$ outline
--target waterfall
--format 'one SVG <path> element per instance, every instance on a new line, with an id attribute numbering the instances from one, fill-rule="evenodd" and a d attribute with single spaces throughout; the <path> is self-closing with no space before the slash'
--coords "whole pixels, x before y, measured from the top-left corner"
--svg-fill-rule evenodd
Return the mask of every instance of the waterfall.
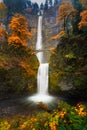
<path id="1" fill-rule="evenodd" d="M 40 94 L 47 94 L 48 92 L 48 70 L 49 64 L 47 63 L 43 63 L 43 52 L 39 52 L 38 54 L 37 52 L 37 57 L 40 63 L 39 70 L 38 68 L 37 81 L 37 91 L 38 89 L 37 93 Z M 42 43 L 42 16 L 39 16 L 38 21 L 38 28 L 37 39 L 36 46 L 36 50 L 42 49 L 43 48 Z"/>
<path id="2" fill-rule="evenodd" d="M 44 59 L 43 61 L 44 58 L 43 53 L 45 52 L 40 52 L 36 54 L 38 59 L 40 63 L 40 65 L 38 69 L 37 78 L 37 94 L 34 95 L 29 98 L 29 100 L 36 102 L 40 102 L 40 101 L 44 102 L 48 102 L 53 100 L 53 97 L 48 94 L 48 84 L 49 78 L 48 73 L 49 67 L 49 63 L 44 63 Z M 37 35 L 36 50 L 40 50 L 43 49 L 42 40 L 42 16 L 39 16 L 38 21 L 38 27 L 37 31 L 38 29 Z"/>
<path id="3" fill-rule="evenodd" d="M 39 16 L 38 21 L 38 26 L 37 39 L 36 46 L 36 50 L 38 50 L 42 49 L 42 16 Z M 36 54 L 40 63 L 44 62 L 43 61 L 43 52 L 40 52 Z"/>
<path id="4" fill-rule="evenodd" d="M 44 94 L 44 95 L 48 94 L 48 68 L 49 64 L 47 63 L 43 64 L 45 63 L 41 64 L 40 65 L 38 70 L 37 79 L 37 85 L 38 89 L 37 87 L 38 91 L 37 90 L 38 94 Z"/>

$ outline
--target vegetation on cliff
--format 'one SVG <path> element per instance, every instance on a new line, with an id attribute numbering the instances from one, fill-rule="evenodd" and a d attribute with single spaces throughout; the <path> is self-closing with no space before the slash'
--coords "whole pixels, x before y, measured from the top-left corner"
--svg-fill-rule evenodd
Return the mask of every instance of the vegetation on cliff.
<path id="1" fill-rule="evenodd" d="M 3 20 L 7 21 L 5 19 L 7 16 L 6 11 L 8 10 L 4 4 L 5 3 L 0 3 L 0 8 L 2 11 L 0 15 L 1 22 L 0 25 L 0 76 L 0 96 L 1 98 L 6 97 L 8 97 L 8 95 L 25 93 L 28 92 L 28 93 L 36 90 L 36 82 L 36 76 L 39 63 L 32 49 L 31 39 L 32 35 L 32 34 L 29 29 L 29 24 L 26 17 L 23 15 L 17 13 L 10 17 L 10 21 L 8 25 L 4 24 Z M 4 10 L 4 14 L 3 12 Z"/>
<path id="2" fill-rule="evenodd" d="M 73 16 L 72 13 L 73 15 L 74 6 L 73 9 L 70 4 L 68 5 L 70 6 L 66 6 L 67 8 L 65 9 L 65 5 L 67 5 L 68 4 L 64 3 L 59 7 L 59 13 L 58 20 L 60 20 L 64 19 L 65 20 L 61 21 L 62 30 L 61 27 L 58 35 L 52 37 L 53 40 L 60 38 L 57 47 L 56 47 L 54 52 L 51 56 L 50 61 L 50 91 L 55 93 L 57 94 L 61 94 L 68 95 L 69 97 L 73 96 L 73 97 L 82 99 L 87 98 L 86 94 L 87 92 L 87 86 L 86 88 L 87 80 L 87 22 L 86 15 L 83 14 L 86 14 L 86 8 L 82 8 L 84 10 L 78 10 L 78 8 L 77 7 Z M 76 19 L 80 19 L 81 20 L 76 22 L 78 23 L 76 25 L 74 24 Z M 76 31 L 75 33 L 75 28 L 78 28 L 78 34 Z M 82 3 L 82 7 L 83 7 L 83 1 Z M 66 26 L 69 25 L 71 26 Z M 65 33 L 60 33 L 63 32 Z M 64 35 L 59 35 L 62 34 Z M 71 11 L 71 7 L 72 9 Z M 61 14 L 62 12 L 62 16 Z M 63 21 L 63 25 L 62 23 Z"/>

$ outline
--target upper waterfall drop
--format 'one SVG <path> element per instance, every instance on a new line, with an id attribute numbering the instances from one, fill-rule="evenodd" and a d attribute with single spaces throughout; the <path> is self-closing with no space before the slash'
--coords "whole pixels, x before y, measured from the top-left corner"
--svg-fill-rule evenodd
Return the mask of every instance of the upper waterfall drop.
<path id="1" fill-rule="evenodd" d="M 42 49 L 42 16 L 39 16 L 38 21 L 38 26 L 37 39 L 36 46 L 36 50 L 41 49 Z"/>
<path id="2" fill-rule="evenodd" d="M 37 36 L 36 49 L 37 50 L 38 50 L 42 49 L 43 45 L 42 47 L 42 16 L 39 16 L 38 21 L 38 27 L 37 31 L 38 29 Z M 44 62 L 43 61 L 43 52 L 40 52 L 36 54 L 40 63 Z"/>

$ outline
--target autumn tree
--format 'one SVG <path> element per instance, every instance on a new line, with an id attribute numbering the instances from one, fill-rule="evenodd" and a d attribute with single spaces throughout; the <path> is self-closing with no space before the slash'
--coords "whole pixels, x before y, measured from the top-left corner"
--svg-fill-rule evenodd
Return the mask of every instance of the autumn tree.
<path id="1" fill-rule="evenodd" d="M 87 26 L 87 10 L 83 10 L 85 11 L 81 12 L 80 17 L 81 15 L 81 22 L 79 24 L 79 29 L 82 29 L 82 27 Z"/>
<path id="2" fill-rule="evenodd" d="M 59 34 L 55 35 L 57 36 L 52 39 L 56 38 L 60 38 L 64 33 L 65 35 L 65 31 L 67 35 L 69 38 L 70 31 L 73 29 L 71 23 L 73 17 L 76 12 L 76 11 L 72 5 L 70 4 L 72 3 L 67 2 L 69 3 L 62 3 L 58 9 L 58 14 L 57 23 L 61 26 L 59 27 L 63 29 L 61 29 L 60 30 Z M 62 32 L 60 31 L 62 30 Z"/>
<path id="3" fill-rule="evenodd" d="M 74 12 L 75 14 L 76 11 L 70 3 L 65 3 L 61 5 L 58 10 L 58 14 L 57 23 L 61 23 L 62 22 L 64 30 L 66 30 L 66 27 L 67 23 L 70 19 Z"/>
<path id="4" fill-rule="evenodd" d="M 80 23 L 78 25 L 79 29 L 84 31 L 84 33 L 85 31 L 87 36 L 87 10 L 85 10 L 80 13 L 81 19 Z"/>
<path id="5" fill-rule="evenodd" d="M 26 46 L 27 45 L 27 41 L 30 40 L 31 36 L 31 34 L 28 29 L 28 24 L 27 20 L 25 16 L 19 14 L 15 14 L 12 18 L 10 23 L 9 26 L 11 33 L 8 39 L 8 44 L 11 45 L 16 46 L 14 47 Z"/>
<path id="6" fill-rule="evenodd" d="M 66 32 L 63 30 L 61 30 L 58 34 L 50 38 L 53 40 L 55 40 L 60 38 L 64 36 L 66 36 Z"/>

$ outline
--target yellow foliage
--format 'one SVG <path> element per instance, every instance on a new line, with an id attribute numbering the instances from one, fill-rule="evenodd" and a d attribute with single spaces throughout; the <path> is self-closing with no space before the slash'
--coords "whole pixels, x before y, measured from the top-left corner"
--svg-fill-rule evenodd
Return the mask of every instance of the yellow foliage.
<path id="1" fill-rule="evenodd" d="M 10 130 L 11 126 L 8 122 L 7 120 L 3 122 L 0 124 L 0 127 L 3 127 L 4 125 L 4 130 Z"/>
<path id="2" fill-rule="evenodd" d="M 67 113 L 66 111 L 61 111 L 60 114 L 60 118 L 62 118 L 62 120 Z"/>
<path id="3" fill-rule="evenodd" d="M 87 124 L 86 126 L 87 118 L 87 109 L 85 105 L 80 103 L 75 106 L 68 105 L 68 104 L 64 102 L 63 104 L 62 102 L 58 100 L 58 108 L 53 110 L 53 111 L 50 112 L 52 113 L 44 112 L 35 112 L 33 113 L 29 116 L 22 115 L 22 116 L 17 115 L 12 117 L 12 115 L 9 119 L 8 117 L 6 118 L 1 118 L 0 121 L 0 130 L 16 130 L 14 129 L 19 130 L 59 130 L 61 127 L 61 130 L 63 129 L 63 128 L 67 130 L 67 128 L 72 128 L 70 129 L 75 130 L 74 128 L 78 129 L 78 127 L 79 125 L 79 128 L 86 128 Z M 43 104 L 41 103 L 41 105 L 45 105 Z M 82 129 L 79 129 L 80 130 Z"/>
<path id="4" fill-rule="evenodd" d="M 83 105 L 79 103 L 79 105 L 78 103 L 76 107 L 75 108 L 76 113 L 77 112 L 79 116 L 83 116 L 81 117 L 87 116 L 87 112 L 85 111 L 86 109 L 87 108 Z"/>
<path id="5" fill-rule="evenodd" d="M 80 13 L 80 15 L 82 18 L 79 24 L 78 25 L 79 29 L 82 29 L 82 27 L 87 26 L 87 10 L 84 10 L 84 11 Z"/>
<path id="6" fill-rule="evenodd" d="M 49 124 L 51 130 L 57 130 L 55 121 L 54 121 Z"/>

